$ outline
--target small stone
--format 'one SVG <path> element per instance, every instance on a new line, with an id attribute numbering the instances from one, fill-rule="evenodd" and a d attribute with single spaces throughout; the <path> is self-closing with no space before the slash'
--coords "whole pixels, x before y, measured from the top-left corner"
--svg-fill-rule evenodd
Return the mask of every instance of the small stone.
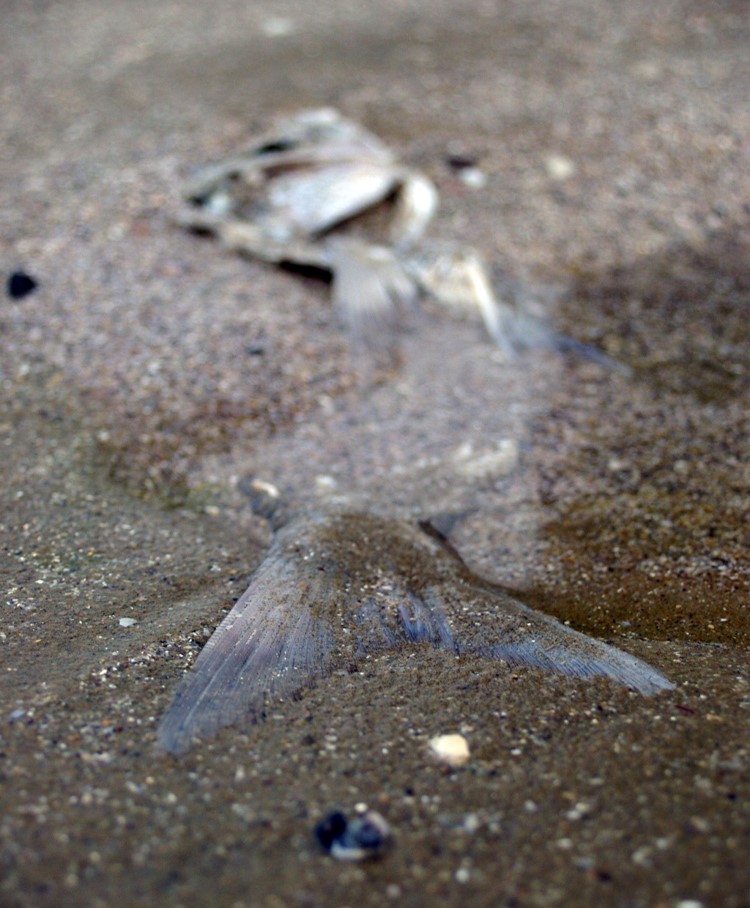
<path id="1" fill-rule="evenodd" d="M 433 758 L 446 765 L 455 768 L 465 765 L 470 757 L 468 742 L 461 734 L 448 734 L 433 737 L 428 743 L 428 747 L 430 754 Z"/>
<path id="2" fill-rule="evenodd" d="M 446 161 L 447 164 L 450 169 L 458 173 L 464 170 L 474 168 L 477 166 L 477 158 L 473 155 L 462 154 L 451 154 L 447 156 Z"/>
<path id="3" fill-rule="evenodd" d="M 567 811 L 565 815 L 568 820 L 574 822 L 578 821 L 588 816 L 590 809 L 590 805 L 585 802 L 578 802 L 574 807 Z"/>
<path id="4" fill-rule="evenodd" d="M 548 175 L 553 179 L 559 181 L 563 181 L 573 176 L 576 171 L 576 165 L 572 160 L 562 155 L 556 154 L 549 154 L 545 160 L 545 164 Z"/>
<path id="5" fill-rule="evenodd" d="M 647 867 L 651 866 L 651 861 L 653 850 L 650 846 L 644 845 L 635 850 L 632 855 L 631 858 L 634 863 L 640 866 Z"/>
<path id="6" fill-rule="evenodd" d="M 38 287 L 38 282 L 31 276 L 25 272 L 21 271 L 17 271 L 10 274 L 7 281 L 7 295 L 14 300 L 20 300 L 31 294 Z"/>
<path id="7" fill-rule="evenodd" d="M 342 811 L 334 811 L 315 826 L 315 835 L 322 848 L 334 858 L 347 861 L 359 861 L 380 856 L 390 840 L 391 832 L 387 821 L 376 811 L 366 810 L 350 822 Z"/>
<path id="8" fill-rule="evenodd" d="M 119 619 L 119 625 L 124 628 L 132 627 L 137 624 L 137 620 L 133 618 L 129 617 L 123 617 Z"/>
<path id="9" fill-rule="evenodd" d="M 477 167 L 466 167 L 458 171 L 458 178 L 463 184 L 469 188 L 477 190 L 485 187 L 487 183 L 487 175 Z"/>
<path id="10" fill-rule="evenodd" d="M 470 813 L 465 816 L 463 823 L 463 830 L 469 834 L 475 834 L 481 827 L 481 821 L 477 814 L 474 813 Z"/>

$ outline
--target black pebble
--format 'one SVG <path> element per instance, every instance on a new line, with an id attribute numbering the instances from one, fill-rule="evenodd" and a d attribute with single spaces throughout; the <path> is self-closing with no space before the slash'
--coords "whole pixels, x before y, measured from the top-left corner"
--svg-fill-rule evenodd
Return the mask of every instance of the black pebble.
<path id="1" fill-rule="evenodd" d="M 377 857 L 382 853 L 390 838 L 390 829 L 382 816 L 375 811 L 369 810 L 349 821 L 341 811 L 333 811 L 315 827 L 315 835 L 322 848 L 334 857 L 344 860 L 360 860 Z"/>
<path id="2" fill-rule="evenodd" d="M 349 829 L 356 844 L 364 849 L 375 851 L 383 845 L 384 839 L 383 831 L 377 823 L 373 823 L 366 817 L 359 820 L 356 820 L 349 824 Z"/>
<path id="3" fill-rule="evenodd" d="M 37 288 L 38 283 L 33 277 L 22 271 L 17 271 L 10 274 L 7 281 L 7 294 L 11 299 L 20 300 L 32 293 Z"/>
<path id="4" fill-rule="evenodd" d="M 446 163 L 451 170 L 458 171 L 477 166 L 477 159 L 475 156 L 460 154 L 454 154 L 446 157 Z"/>
<path id="5" fill-rule="evenodd" d="M 315 828 L 315 836 L 322 847 L 326 852 L 330 852 L 333 844 L 344 836 L 347 828 L 347 820 L 344 814 L 338 810 L 330 814 L 318 823 Z"/>

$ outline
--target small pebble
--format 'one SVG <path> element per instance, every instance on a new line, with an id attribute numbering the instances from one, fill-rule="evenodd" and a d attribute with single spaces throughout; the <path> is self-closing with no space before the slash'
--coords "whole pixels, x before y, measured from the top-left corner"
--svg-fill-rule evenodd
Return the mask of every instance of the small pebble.
<path id="1" fill-rule="evenodd" d="M 465 816 L 463 823 L 463 830 L 469 834 L 475 834 L 481 827 L 481 819 L 474 813 L 470 813 Z"/>
<path id="2" fill-rule="evenodd" d="M 349 821 L 341 811 L 334 811 L 315 826 L 315 835 L 322 848 L 334 858 L 347 861 L 359 861 L 380 856 L 391 838 L 390 828 L 384 817 L 375 811 L 365 809 L 360 815 Z"/>
<path id="3" fill-rule="evenodd" d="M 434 736 L 428 743 L 428 749 L 431 756 L 440 762 L 453 768 L 457 768 L 466 764 L 470 757 L 470 753 L 468 743 L 462 735 L 456 734 Z"/>
<path id="4" fill-rule="evenodd" d="M 127 617 L 123 617 L 119 619 L 119 625 L 124 628 L 131 627 L 137 624 L 137 620 L 133 618 Z"/>
<path id="5" fill-rule="evenodd" d="M 454 171 L 459 173 L 464 170 L 476 168 L 477 164 L 477 159 L 474 155 L 458 154 L 451 154 L 446 157 L 446 162 L 449 168 Z"/>
<path id="6" fill-rule="evenodd" d="M 551 154 L 545 159 L 545 164 L 548 175 L 554 180 L 563 181 L 573 176 L 577 170 L 574 162 L 565 156 L 556 154 Z"/>
<path id="7" fill-rule="evenodd" d="M 458 171 L 458 179 L 467 187 L 473 189 L 480 189 L 485 187 L 487 183 L 487 176 L 483 171 L 476 167 L 468 167 Z"/>
<path id="8" fill-rule="evenodd" d="M 22 271 L 17 271 L 10 274 L 7 280 L 7 294 L 11 299 L 20 300 L 31 294 L 38 287 L 38 282 L 28 274 Z"/>

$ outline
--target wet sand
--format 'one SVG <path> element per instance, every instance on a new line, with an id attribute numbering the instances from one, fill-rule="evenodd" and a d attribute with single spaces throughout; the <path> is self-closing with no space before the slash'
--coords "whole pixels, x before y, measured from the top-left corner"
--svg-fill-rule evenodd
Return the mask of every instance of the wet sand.
<path id="1" fill-rule="evenodd" d="M 63 6 L 18 2 L 3 14 L 0 244 L 3 275 L 22 267 L 40 282 L 32 296 L 0 304 L 3 596 L 0 635 L 0 905 L 448 905 L 747 906 L 750 893 L 748 603 L 750 191 L 746 4 L 636 3 L 612 7 L 583 2 L 380 4 L 219 3 L 106 4 L 77 0 Z M 439 463 L 463 444 L 494 451 L 506 438 L 517 442 L 520 460 L 510 475 L 460 488 L 470 506 L 452 541 L 472 568 L 534 606 L 644 659 L 673 679 L 676 690 L 648 699 L 601 682 L 577 682 L 417 647 L 367 660 L 270 709 L 265 722 L 226 731 L 177 759 L 154 752 L 155 730 L 181 676 L 244 587 L 268 547 L 269 529 L 249 508 L 243 480 L 260 475 L 303 502 L 321 475 L 341 489 L 370 488 L 376 507 L 440 509 L 441 498 L 403 481 L 404 464 Z M 321 284 L 235 257 L 170 225 L 181 185 L 197 166 L 232 152 L 277 111 L 332 103 L 373 130 L 436 180 L 443 200 L 433 234 L 475 244 L 531 297 L 556 284 L 544 305 L 556 327 L 629 363 L 633 378 L 546 351 L 505 362 L 472 321 L 455 321 L 429 304 L 403 339 L 403 367 L 366 388 Z M 329 811 L 364 802 L 381 812 L 393 827 L 394 847 L 378 862 L 348 866 L 321 853 L 311 831 Z M 472 757 L 460 770 L 438 768 L 425 754 L 428 738 L 449 731 L 465 734 Z M 480 193 L 461 185 L 445 162 L 451 153 L 476 157 L 489 182 Z"/>

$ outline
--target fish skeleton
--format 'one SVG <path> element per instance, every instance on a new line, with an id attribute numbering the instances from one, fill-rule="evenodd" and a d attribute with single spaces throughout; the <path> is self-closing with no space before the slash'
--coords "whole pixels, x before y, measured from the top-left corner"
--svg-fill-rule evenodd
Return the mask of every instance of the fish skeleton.
<path id="1" fill-rule="evenodd" d="M 157 731 L 160 748 L 178 754 L 229 725 L 262 716 L 269 702 L 291 696 L 325 675 L 392 648 L 431 646 L 460 658 L 472 655 L 575 677 L 602 676 L 647 695 L 672 688 L 670 681 L 643 661 L 571 629 L 519 602 L 496 584 L 473 573 L 450 541 L 449 522 L 433 516 L 469 514 L 468 499 L 515 465 L 519 445 L 506 439 L 486 447 L 500 425 L 531 419 L 535 408 L 521 372 L 472 388 L 462 349 L 449 342 L 441 349 L 421 344 L 411 355 L 399 385 L 368 390 L 357 413 L 335 413 L 266 444 L 262 456 L 301 500 L 285 501 L 272 486 L 255 483 L 252 493 L 256 512 L 268 518 L 275 533 L 270 549 L 250 580 L 249 587 L 212 636 L 181 683 Z M 334 293 L 356 333 L 384 334 L 395 311 L 423 291 L 442 296 L 445 302 L 472 301 L 497 343 L 513 351 L 534 336 L 534 330 L 495 297 L 481 258 L 469 249 L 430 259 L 421 238 L 435 206 L 428 180 L 401 165 L 377 138 L 329 109 L 300 113 L 257 142 L 247 153 L 203 173 L 187 194 L 192 201 L 185 224 L 213 232 L 229 246 L 270 262 L 290 261 L 325 268 L 334 274 Z M 395 193 L 396 201 L 385 244 L 357 233 L 338 236 L 335 227 L 352 227 L 351 216 Z M 322 475 L 323 499 L 311 495 L 313 472 L 321 468 L 346 476 L 347 494 L 336 494 L 336 476 Z M 550 363 L 545 364 L 546 381 L 554 382 Z M 457 451 L 444 453 L 461 438 Z"/>
<path id="2" fill-rule="evenodd" d="M 541 322 L 497 294 L 486 263 L 477 249 L 454 243 L 446 245 L 425 241 L 425 232 L 438 207 L 438 190 L 428 176 L 402 163 L 378 137 L 330 107 L 302 111 L 279 120 L 268 134 L 261 136 L 242 153 L 200 171 L 185 189 L 186 203 L 177 217 L 178 223 L 194 231 L 215 235 L 226 247 L 266 262 L 314 269 L 332 275 L 334 307 L 354 339 L 365 346 L 393 347 L 401 318 L 421 295 L 431 297 L 451 310 L 479 314 L 490 337 L 509 357 L 526 348 L 572 349 L 611 367 L 613 363 L 598 351 L 558 335 Z"/>

